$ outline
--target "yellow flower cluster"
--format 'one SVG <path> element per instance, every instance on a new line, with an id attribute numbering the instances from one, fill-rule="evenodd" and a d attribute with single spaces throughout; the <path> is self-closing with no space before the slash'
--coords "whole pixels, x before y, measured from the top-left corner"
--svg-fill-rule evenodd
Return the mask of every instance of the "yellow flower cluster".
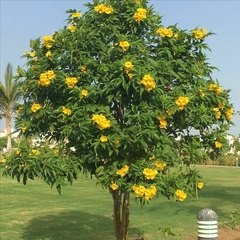
<path id="1" fill-rule="evenodd" d="M 111 188 L 114 190 L 117 190 L 119 187 L 116 183 L 112 181 L 110 187 Z"/>
<path id="2" fill-rule="evenodd" d="M 31 152 L 35 155 L 40 155 L 40 151 L 35 149 L 32 149 Z"/>
<path id="3" fill-rule="evenodd" d="M 94 7 L 94 11 L 95 11 L 101 14 L 103 13 L 110 14 L 114 11 L 113 10 L 112 6 L 108 5 L 110 6 L 105 6 L 104 4 L 100 4 Z"/>
<path id="4" fill-rule="evenodd" d="M 103 142 L 107 142 L 108 140 L 107 136 L 102 135 L 100 138 L 100 141 Z"/>
<path id="5" fill-rule="evenodd" d="M 53 36 L 44 36 L 43 39 L 43 45 L 46 46 L 47 49 L 50 49 L 55 41 L 52 37 Z"/>
<path id="6" fill-rule="evenodd" d="M 217 148 L 221 148 L 222 147 L 222 143 L 218 142 L 220 141 L 215 141 L 215 147 Z"/>
<path id="7" fill-rule="evenodd" d="M 81 12 L 74 12 L 73 14 L 72 12 L 72 17 L 75 18 L 82 17 L 82 16 Z"/>
<path id="8" fill-rule="evenodd" d="M 41 105 L 37 103 L 34 103 L 31 108 L 32 112 L 37 112 L 41 107 Z"/>
<path id="9" fill-rule="evenodd" d="M 178 97 L 178 98 L 175 102 L 177 106 L 178 106 L 180 110 L 183 110 L 185 106 L 189 103 L 189 98 L 187 97 L 183 97 L 182 96 Z"/>
<path id="10" fill-rule="evenodd" d="M 127 51 L 130 45 L 129 42 L 125 41 L 120 41 L 119 44 L 120 48 L 121 46 L 123 50 L 126 51 Z"/>
<path id="11" fill-rule="evenodd" d="M 72 88 L 78 81 L 76 77 L 66 77 L 65 82 L 69 88 Z"/>
<path id="12" fill-rule="evenodd" d="M 200 189 L 202 189 L 204 185 L 204 183 L 202 182 L 198 182 L 197 184 L 197 188 Z"/>
<path id="13" fill-rule="evenodd" d="M 159 127 L 161 128 L 165 128 L 167 126 L 167 122 L 163 116 L 161 116 L 159 117 L 160 123 Z"/>
<path id="14" fill-rule="evenodd" d="M 128 61 L 124 63 L 126 64 L 124 65 L 126 69 L 126 73 L 131 81 L 132 78 L 132 74 L 129 72 L 133 69 L 134 65 L 131 63 L 133 62 Z"/>
<path id="15" fill-rule="evenodd" d="M 49 85 L 51 80 L 54 78 L 55 78 L 56 75 L 55 75 L 54 71 L 50 70 L 44 73 L 40 74 L 40 81 L 39 79 L 38 84 L 43 86 L 47 86 Z"/>
<path id="16" fill-rule="evenodd" d="M 145 74 L 141 81 L 141 85 L 142 83 L 148 91 L 149 91 L 156 87 L 156 84 L 154 78 L 147 74 L 146 76 Z"/>
<path id="17" fill-rule="evenodd" d="M 87 68 L 86 65 L 84 65 L 80 67 L 80 70 L 84 73 L 86 73 Z"/>
<path id="18" fill-rule="evenodd" d="M 136 13 L 135 13 L 133 17 L 135 21 L 140 21 L 146 18 L 146 16 L 147 10 L 143 8 L 138 8 Z"/>
<path id="19" fill-rule="evenodd" d="M 26 127 L 22 127 L 21 130 L 22 134 L 23 133 L 25 132 L 27 128 Z"/>
<path id="20" fill-rule="evenodd" d="M 158 173 L 159 172 L 155 169 L 145 168 L 143 171 L 144 176 L 145 174 L 145 178 L 149 180 L 150 179 L 152 179 L 153 180 L 156 176 Z"/>
<path id="21" fill-rule="evenodd" d="M 107 120 L 106 117 L 101 114 L 93 114 L 92 118 L 92 122 L 93 121 L 98 124 L 99 129 L 102 130 L 110 127 L 111 125 L 111 124 L 110 120 Z"/>
<path id="22" fill-rule="evenodd" d="M 209 90 L 215 92 L 216 95 L 219 95 L 222 91 L 222 87 L 218 86 L 220 85 L 214 84 L 210 84 L 208 88 Z"/>
<path id="23" fill-rule="evenodd" d="M 137 186 L 138 185 L 133 185 L 132 189 L 133 189 L 135 197 L 140 197 L 144 196 L 145 199 L 148 200 L 155 196 L 157 192 L 157 190 L 155 186 L 150 186 L 149 188 L 145 188 L 145 187 L 141 185 Z"/>
<path id="24" fill-rule="evenodd" d="M 187 195 L 184 191 L 178 189 L 178 190 L 175 191 L 176 199 L 179 201 L 184 201 L 186 199 Z"/>
<path id="25" fill-rule="evenodd" d="M 80 94 L 79 96 L 81 100 L 83 97 L 89 96 L 88 95 L 88 91 L 83 89 Z"/>
<path id="26" fill-rule="evenodd" d="M 201 89 L 200 88 L 199 93 L 199 94 L 202 99 L 205 95 Z"/>
<path id="27" fill-rule="evenodd" d="M 193 31 L 192 31 L 196 39 L 197 37 L 197 39 L 200 38 L 201 38 L 203 41 L 206 35 L 207 31 L 207 29 L 205 28 L 201 28 L 203 29 L 197 29 Z"/>
<path id="28" fill-rule="evenodd" d="M 226 118 L 229 120 L 232 118 L 233 110 L 232 108 L 231 108 L 227 110 L 226 113 Z"/>
<path id="29" fill-rule="evenodd" d="M 173 35 L 173 33 L 171 29 L 169 28 L 158 28 L 156 32 L 156 34 L 160 34 L 160 36 L 165 37 L 172 37 Z M 179 35 L 175 36 L 177 39 L 178 36 Z"/>
<path id="30" fill-rule="evenodd" d="M 165 168 L 167 164 L 165 163 L 167 162 L 162 162 L 156 161 L 155 164 L 156 167 L 162 170 Z"/>
<path id="31" fill-rule="evenodd" d="M 69 109 L 65 107 L 62 107 L 62 111 L 64 114 L 69 116 L 70 114 L 71 116 L 72 111 Z"/>
<path id="32" fill-rule="evenodd" d="M 68 30 L 69 28 L 70 32 L 74 32 L 76 28 L 76 26 L 71 24 L 70 26 L 69 24 Z"/>
<path id="33" fill-rule="evenodd" d="M 219 109 L 220 108 L 213 108 L 213 110 L 215 113 L 215 118 L 218 119 L 221 117 L 221 113 Z"/>
<path id="34" fill-rule="evenodd" d="M 116 172 L 116 174 L 121 176 L 122 177 L 123 177 L 127 174 L 129 170 L 129 166 L 127 165 L 126 165 L 120 169 L 119 168 Z"/>

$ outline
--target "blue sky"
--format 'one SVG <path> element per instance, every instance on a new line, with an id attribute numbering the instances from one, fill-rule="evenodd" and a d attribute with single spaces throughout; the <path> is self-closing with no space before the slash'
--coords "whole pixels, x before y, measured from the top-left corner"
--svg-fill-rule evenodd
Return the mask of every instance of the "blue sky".
<path id="1" fill-rule="evenodd" d="M 207 54 L 211 65 L 216 66 L 220 71 L 215 71 L 212 76 L 219 81 L 220 85 L 225 89 L 232 89 L 230 95 L 231 101 L 234 105 L 235 111 L 240 111 L 240 16 L 239 12 L 240 6 L 240 1 L 220 1 L 216 0 L 208 1 L 189 1 L 171 1 L 151 0 L 148 5 L 153 5 L 155 10 L 163 16 L 162 22 L 166 27 L 170 25 L 178 23 L 178 27 L 183 29 L 192 30 L 197 26 L 200 28 L 205 28 L 217 34 L 205 39 L 212 51 Z M 64 20 L 67 18 L 66 10 L 71 9 L 76 9 L 83 12 L 87 9 L 83 5 L 90 1 L 82 0 L 69 1 L 47 0 L 24 1 L 4 0 L 0 0 L 0 7 L 1 12 L 0 21 L 0 53 L 1 69 L 0 67 L 1 80 L 3 80 L 4 73 L 6 68 L 7 62 L 11 62 L 15 69 L 18 65 L 23 66 L 25 61 L 21 57 L 25 49 L 29 49 L 29 41 L 45 35 L 51 35 L 54 31 L 62 28 L 65 24 Z M 234 115 L 233 120 L 235 126 L 230 129 L 229 133 L 233 134 L 237 137 L 240 133 L 240 115 Z M 0 120 L 0 129 L 5 128 L 5 123 Z"/>

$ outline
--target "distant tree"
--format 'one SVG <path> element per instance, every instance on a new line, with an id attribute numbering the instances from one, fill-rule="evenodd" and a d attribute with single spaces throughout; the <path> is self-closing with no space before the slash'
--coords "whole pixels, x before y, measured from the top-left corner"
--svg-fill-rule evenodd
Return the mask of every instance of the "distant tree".
<path id="1" fill-rule="evenodd" d="M 4 85 L 1 81 L 0 84 L 0 116 L 1 118 L 5 118 L 6 122 L 7 134 L 8 138 L 7 139 L 7 152 L 11 151 L 12 147 L 11 138 L 11 121 L 14 113 L 16 109 L 16 105 L 19 100 L 20 100 L 22 93 L 20 90 L 20 87 L 18 79 L 13 77 L 13 67 L 11 63 L 8 63 L 6 69 L 4 76 L 5 83 Z"/>

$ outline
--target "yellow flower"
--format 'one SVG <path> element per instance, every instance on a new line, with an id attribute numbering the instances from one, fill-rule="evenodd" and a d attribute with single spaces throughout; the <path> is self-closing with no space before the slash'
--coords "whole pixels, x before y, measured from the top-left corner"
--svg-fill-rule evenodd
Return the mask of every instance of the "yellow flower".
<path id="1" fill-rule="evenodd" d="M 24 50 L 24 55 L 28 54 L 28 50 Z"/>
<path id="2" fill-rule="evenodd" d="M 39 79 L 38 84 L 44 86 L 48 86 L 50 84 L 50 80 L 47 75 L 46 73 L 42 73 L 41 75 L 40 73 L 40 81 Z"/>
<path id="3" fill-rule="evenodd" d="M 144 195 L 146 190 L 146 188 L 145 187 L 141 185 L 139 186 L 133 185 L 132 189 L 133 189 L 135 197 L 140 197 Z"/>
<path id="4" fill-rule="evenodd" d="M 201 38 L 203 41 L 206 35 L 207 31 L 207 29 L 205 28 L 201 28 L 203 29 L 197 29 L 193 31 L 192 31 L 196 39 L 197 37 L 197 39 L 200 38 Z"/>
<path id="5" fill-rule="evenodd" d="M 85 73 L 86 73 L 86 69 L 87 69 L 86 65 L 84 65 L 80 67 L 80 70 Z"/>
<path id="6" fill-rule="evenodd" d="M 54 78 L 55 78 L 56 75 L 55 75 L 54 71 L 50 70 L 49 69 L 46 73 L 48 78 L 51 80 Z"/>
<path id="7" fill-rule="evenodd" d="M 40 151 L 35 149 L 33 149 L 30 151 L 36 155 L 39 155 L 40 153 Z"/>
<path id="8" fill-rule="evenodd" d="M 154 160 L 155 159 L 155 155 L 154 155 L 150 157 L 149 160 Z"/>
<path id="9" fill-rule="evenodd" d="M 133 17 L 135 21 L 140 21 L 146 18 L 146 16 L 147 10 L 143 8 L 138 8 L 136 13 L 135 13 Z"/>
<path id="10" fill-rule="evenodd" d="M 107 14 L 111 14 L 113 12 L 113 8 L 110 6 L 106 7 L 105 6 L 104 12 Z"/>
<path id="11" fill-rule="evenodd" d="M 53 153 L 54 151 L 54 155 L 55 154 L 59 153 L 59 149 L 54 149 Z"/>
<path id="12" fill-rule="evenodd" d="M 105 5 L 104 4 L 100 4 L 94 7 L 94 11 L 101 13 L 104 13 L 105 9 Z"/>
<path id="13" fill-rule="evenodd" d="M 8 160 L 4 158 L 0 161 L 3 163 L 6 163 L 7 161 Z"/>
<path id="14" fill-rule="evenodd" d="M 148 200 L 155 196 L 157 192 L 157 190 L 155 186 L 150 186 L 148 189 L 147 187 L 144 193 L 144 196 L 146 200 Z"/>
<path id="15" fill-rule="evenodd" d="M 73 18 L 82 17 L 82 16 L 81 12 L 75 12 L 71 14 L 73 15 L 72 16 Z"/>
<path id="16" fill-rule="evenodd" d="M 177 34 L 178 33 L 174 34 L 174 38 L 176 38 L 176 39 L 180 36 Z"/>
<path id="17" fill-rule="evenodd" d="M 22 127 L 21 130 L 22 134 L 23 133 L 25 132 L 27 128 L 26 127 Z"/>
<path id="18" fill-rule="evenodd" d="M 163 116 L 160 116 L 159 119 L 160 119 L 160 123 L 159 127 L 161 128 L 165 128 L 167 126 L 167 122 Z"/>
<path id="19" fill-rule="evenodd" d="M 50 58 L 51 56 L 52 58 L 52 54 L 51 51 L 47 51 L 46 55 L 45 56 Z"/>
<path id="20" fill-rule="evenodd" d="M 131 69 L 135 66 L 131 63 L 133 62 L 128 61 L 124 63 L 126 64 L 124 65 L 127 69 Z"/>
<path id="21" fill-rule="evenodd" d="M 15 152 L 16 155 L 19 155 L 21 153 L 19 149 L 16 149 Z"/>
<path id="22" fill-rule="evenodd" d="M 62 107 L 62 110 L 64 114 L 69 116 L 70 114 L 71 116 L 72 111 L 69 109 L 65 107 Z"/>
<path id="23" fill-rule="evenodd" d="M 127 174 L 129 170 L 129 166 L 126 165 L 120 169 L 119 168 L 116 172 L 116 174 L 121 176 L 122 177 L 123 177 Z"/>
<path id="24" fill-rule="evenodd" d="M 181 111 L 182 110 L 183 110 L 185 106 L 189 103 L 189 98 L 187 97 L 183 97 L 182 96 L 178 97 L 178 98 L 175 102 Z"/>
<path id="25" fill-rule="evenodd" d="M 197 184 L 197 188 L 200 189 L 202 189 L 204 185 L 204 183 L 202 182 L 198 182 Z"/>
<path id="26" fill-rule="evenodd" d="M 52 37 L 53 36 L 44 36 L 43 39 L 43 45 L 48 49 L 50 49 L 55 41 Z"/>
<path id="27" fill-rule="evenodd" d="M 108 140 L 107 136 L 102 135 L 100 138 L 100 141 L 103 142 L 107 142 Z"/>
<path id="28" fill-rule="evenodd" d="M 33 50 L 30 54 L 31 57 L 34 57 L 36 54 L 35 50 L 34 52 Z"/>
<path id="29" fill-rule="evenodd" d="M 76 77 L 67 77 L 65 80 L 65 82 L 69 88 L 72 88 L 78 81 Z"/>
<path id="30" fill-rule="evenodd" d="M 222 143 L 221 143 L 217 141 L 215 141 L 215 147 L 217 148 L 221 148 L 222 147 Z"/>
<path id="31" fill-rule="evenodd" d="M 110 120 L 107 120 L 106 117 L 101 114 L 100 115 L 98 114 L 93 114 L 92 119 L 93 122 L 94 120 L 95 124 L 96 122 L 100 130 L 102 130 L 110 127 L 111 125 L 111 124 Z"/>
<path id="32" fill-rule="evenodd" d="M 41 107 L 41 105 L 37 103 L 34 103 L 31 108 L 32 112 L 37 112 Z"/>
<path id="33" fill-rule="evenodd" d="M 144 76 L 141 81 L 140 83 L 144 85 L 147 90 L 149 91 L 156 87 L 156 84 L 154 78 L 149 75 L 144 75 Z"/>
<path id="34" fill-rule="evenodd" d="M 186 199 L 187 195 L 184 191 L 180 190 L 176 190 L 175 192 L 176 198 L 178 201 L 184 201 Z"/>
<path id="35" fill-rule="evenodd" d="M 89 96 L 88 95 L 88 91 L 86 90 L 82 90 L 79 96 L 81 100 L 83 97 Z"/>
<path id="36" fill-rule="evenodd" d="M 162 162 L 156 161 L 155 164 L 156 167 L 161 169 L 162 170 L 165 168 L 167 164 L 165 163 L 167 162 Z"/>
<path id="37" fill-rule="evenodd" d="M 231 108 L 226 111 L 226 116 L 227 120 L 231 120 L 233 112 L 233 109 Z"/>
<path id="38" fill-rule="evenodd" d="M 199 93 L 199 94 L 202 99 L 205 95 L 201 89 L 200 88 Z"/>
<path id="39" fill-rule="evenodd" d="M 129 73 L 127 74 L 130 80 L 133 78 L 133 74 Z"/>
<path id="40" fill-rule="evenodd" d="M 125 41 L 120 41 L 119 44 L 120 48 L 121 46 L 123 50 L 126 51 L 127 51 L 130 45 L 129 42 Z"/>
<path id="41" fill-rule="evenodd" d="M 218 108 L 223 109 L 225 107 L 225 103 L 223 102 L 224 103 L 219 103 L 218 106 Z"/>
<path id="42" fill-rule="evenodd" d="M 210 84 L 208 88 L 210 90 L 214 92 L 215 92 L 216 95 L 219 95 L 222 91 L 222 87 L 221 87 L 216 84 Z"/>
<path id="43" fill-rule="evenodd" d="M 74 32 L 76 28 L 76 26 L 72 25 L 70 25 L 69 28 L 70 32 Z"/>
<path id="44" fill-rule="evenodd" d="M 143 170 L 143 174 L 144 174 L 146 179 L 152 179 L 153 180 L 156 176 L 158 173 L 158 171 L 154 169 L 146 168 Z"/>
<path id="45" fill-rule="evenodd" d="M 156 32 L 156 34 L 159 34 L 163 37 L 172 37 L 173 33 L 171 29 L 169 28 L 158 28 Z"/>
<path id="46" fill-rule="evenodd" d="M 112 182 L 111 183 L 110 188 L 114 189 L 112 190 L 117 190 L 119 187 L 116 183 Z"/>

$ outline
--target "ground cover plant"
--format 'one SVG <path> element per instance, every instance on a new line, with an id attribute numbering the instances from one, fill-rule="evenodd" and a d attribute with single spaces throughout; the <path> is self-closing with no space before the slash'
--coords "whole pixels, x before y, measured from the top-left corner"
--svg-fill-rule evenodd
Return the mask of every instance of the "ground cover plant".
<path id="1" fill-rule="evenodd" d="M 58 195 L 56 191 L 52 190 L 40 180 L 30 181 L 27 187 L 18 183 L 10 178 L 1 178 L 1 210 L 0 227 L 2 240 L 44 240 L 62 240 L 66 239 L 77 240 L 85 239 L 94 240 L 114 240 L 114 231 L 112 227 L 112 211 L 108 208 L 111 203 L 111 199 L 109 199 L 109 193 L 95 186 L 95 181 L 91 178 L 86 179 L 82 176 L 73 184 L 72 188 L 64 186 L 62 195 Z M 132 212 L 130 228 L 129 239 L 133 239 L 156 240 L 165 239 L 163 230 L 169 228 L 175 236 L 166 237 L 169 239 L 181 240 L 192 239 L 196 239 L 196 229 L 197 225 L 196 218 L 198 211 L 204 208 L 208 207 L 212 209 L 218 214 L 220 228 L 225 227 L 224 223 L 228 222 L 230 213 L 240 209 L 240 204 L 239 200 L 240 188 L 239 183 L 235 180 L 239 178 L 240 168 L 226 167 L 213 167 L 199 166 L 205 181 L 205 185 L 199 193 L 199 199 L 193 198 L 189 198 L 185 201 L 175 203 L 164 198 L 158 198 L 152 201 L 149 206 L 144 206 L 142 210 L 133 200 L 131 206 Z M 240 231 L 235 231 L 236 238 L 238 232 L 240 238 Z"/>
<path id="2" fill-rule="evenodd" d="M 113 210 L 115 235 L 118 240 L 128 239 L 130 204 L 131 193 L 142 206 L 156 197 L 163 197 L 181 202 L 194 195 L 197 189 L 202 187 L 203 183 L 198 171 L 191 166 L 208 155 L 215 159 L 228 145 L 225 136 L 230 125 L 233 112 L 232 105 L 229 101 L 229 90 L 225 90 L 210 75 L 215 68 L 208 61 L 206 53 L 210 49 L 204 40 L 213 34 L 204 28 L 196 28 L 189 30 L 182 30 L 176 25 L 162 26 L 161 17 L 146 0 L 130 0 L 124 1 L 114 0 L 94 1 L 85 5 L 88 10 L 84 13 L 74 9 L 68 10 L 67 25 L 52 34 L 30 41 L 30 48 L 25 55 L 27 69 L 18 68 L 18 76 L 22 78 L 22 88 L 24 103 L 17 110 L 19 114 L 16 120 L 16 128 L 26 139 L 38 136 L 41 141 L 36 145 L 23 144 L 4 160 L 4 176 L 9 175 L 26 184 L 29 179 L 40 178 L 60 192 L 65 182 L 74 182 L 81 172 L 95 177 L 100 185 L 109 191 L 113 200 Z"/>

